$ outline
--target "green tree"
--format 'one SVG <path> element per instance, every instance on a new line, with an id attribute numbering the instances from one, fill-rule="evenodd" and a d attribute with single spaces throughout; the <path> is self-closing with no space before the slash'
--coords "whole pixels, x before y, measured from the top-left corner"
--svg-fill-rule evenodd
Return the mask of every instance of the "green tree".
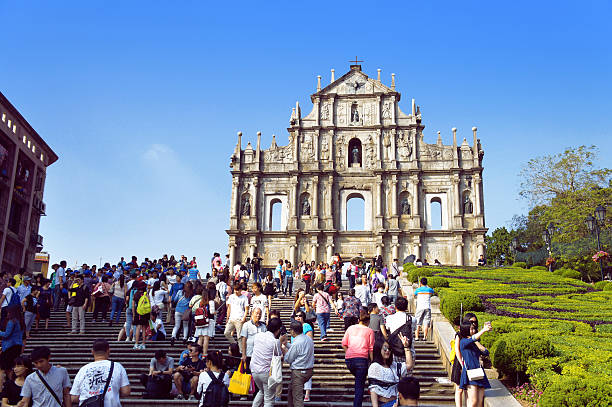
<path id="1" fill-rule="evenodd" d="M 485 240 L 487 247 L 487 259 L 490 264 L 504 264 L 508 265 L 513 263 L 514 259 L 510 247 L 512 239 L 516 236 L 516 231 L 509 231 L 504 227 L 499 227 L 492 232 L 490 236 L 486 236 Z"/>
<path id="2" fill-rule="evenodd" d="M 584 189 L 608 184 L 612 171 L 607 168 L 597 168 L 594 163 L 597 159 L 598 151 L 596 146 L 582 146 L 574 148 L 566 148 L 564 152 L 553 155 L 548 155 L 531 159 L 522 169 L 519 175 L 521 179 L 519 195 L 527 199 L 531 205 L 548 204 L 552 199 Z"/>

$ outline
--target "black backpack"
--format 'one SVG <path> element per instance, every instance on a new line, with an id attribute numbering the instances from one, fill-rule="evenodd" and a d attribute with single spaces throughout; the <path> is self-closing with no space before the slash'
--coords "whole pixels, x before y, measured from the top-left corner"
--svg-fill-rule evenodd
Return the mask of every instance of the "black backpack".
<path id="1" fill-rule="evenodd" d="M 409 342 L 408 346 L 411 347 L 413 334 L 411 325 L 412 321 L 411 317 L 406 312 L 406 323 L 399 327 L 394 332 L 389 335 L 388 342 L 391 348 L 391 352 L 397 357 L 401 357 L 405 356 L 404 345 L 399 337 L 399 333 L 401 333 L 407 338 Z"/>
<path id="2" fill-rule="evenodd" d="M 228 389 L 223 382 L 223 379 L 226 373 L 221 372 L 218 378 L 210 371 L 207 372 L 211 379 L 211 382 L 202 396 L 202 407 L 226 407 L 229 405 L 230 397 Z"/>

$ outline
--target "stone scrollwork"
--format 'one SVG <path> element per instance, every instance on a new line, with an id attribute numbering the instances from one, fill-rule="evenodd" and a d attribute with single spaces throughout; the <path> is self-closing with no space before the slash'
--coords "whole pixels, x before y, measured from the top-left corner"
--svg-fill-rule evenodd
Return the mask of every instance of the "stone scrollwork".
<path id="1" fill-rule="evenodd" d="M 413 148 L 412 142 L 412 138 L 408 131 L 400 130 L 398 133 L 398 153 L 400 161 L 406 161 L 410 160 Z"/>
<path id="2" fill-rule="evenodd" d="M 322 107 L 321 110 L 321 120 L 328 120 L 330 116 L 330 104 L 326 102 L 324 102 Z"/>

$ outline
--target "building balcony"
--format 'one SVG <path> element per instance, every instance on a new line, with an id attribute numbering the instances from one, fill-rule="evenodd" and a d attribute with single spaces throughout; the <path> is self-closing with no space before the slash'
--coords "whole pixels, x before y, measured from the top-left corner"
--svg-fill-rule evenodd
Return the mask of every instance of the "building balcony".
<path id="1" fill-rule="evenodd" d="M 30 246 L 36 248 L 36 251 L 41 251 L 43 248 L 43 236 L 40 235 L 36 233 L 31 234 L 30 242 Z"/>

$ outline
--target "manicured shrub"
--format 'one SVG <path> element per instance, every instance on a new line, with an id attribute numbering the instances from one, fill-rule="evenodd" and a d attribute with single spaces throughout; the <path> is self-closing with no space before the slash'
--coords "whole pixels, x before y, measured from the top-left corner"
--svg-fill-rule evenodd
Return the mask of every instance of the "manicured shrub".
<path id="1" fill-rule="evenodd" d="M 604 333 L 612 333 L 612 324 L 599 324 L 601 325 L 597 325 L 596 330 L 597 332 Z"/>
<path id="2" fill-rule="evenodd" d="M 563 273 L 563 277 L 567 278 L 571 278 L 579 280 L 581 279 L 581 274 L 579 271 L 570 269 Z"/>
<path id="3" fill-rule="evenodd" d="M 563 361 L 561 357 L 549 357 L 551 358 L 533 359 L 529 360 L 527 364 L 527 368 L 526 372 L 529 376 L 530 382 L 537 388 L 542 390 L 547 388 L 551 384 L 558 379 L 562 370 Z"/>
<path id="4" fill-rule="evenodd" d="M 530 268 L 530 271 L 548 271 L 548 268 L 544 266 L 541 266 L 537 265 L 539 266 L 534 266 Z"/>
<path id="5" fill-rule="evenodd" d="M 479 296 L 475 294 L 465 292 L 463 293 L 457 292 L 447 288 L 443 288 L 439 290 L 441 306 L 441 310 L 444 316 L 450 321 L 455 324 L 459 324 L 461 316 L 461 311 L 463 307 L 463 313 L 469 311 L 482 311 L 483 307 L 482 302 Z"/>
<path id="6" fill-rule="evenodd" d="M 553 271 L 553 274 L 558 276 L 562 276 L 566 271 L 571 270 L 571 269 L 564 268 L 560 268 Z"/>
<path id="7" fill-rule="evenodd" d="M 594 284 L 593 286 L 595 290 L 604 290 L 607 285 L 612 283 L 611 283 L 607 281 L 599 281 L 595 283 Z"/>
<path id="8" fill-rule="evenodd" d="M 541 398 L 539 406 L 544 407 L 608 407 L 612 406 L 612 384 L 603 380 L 604 378 L 595 376 L 587 378 L 561 375 L 546 388 Z"/>
<path id="9" fill-rule="evenodd" d="M 555 355 L 555 351 L 548 338 L 532 331 L 521 331 L 517 332 L 512 332 L 501 335 L 493 345 L 491 349 L 492 359 L 493 364 L 498 371 L 507 376 L 513 376 L 517 373 L 524 374 L 527 369 L 527 364 L 530 359 L 547 357 Z"/>
<path id="10" fill-rule="evenodd" d="M 520 268 L 525 269 L 527 268 L 527 263 L 525 262 L 515 262 L 512 266 L 516 268 Z"/>
<path id="11" fill-rule="evenodd" d="M 435 289 L 440 288 L 448 288 L 449 286 L 449 282 L 447 278 L 441 277 L 433 276 L 428 278 L 428 286 Z"/>
<path id="12" fill-rule="evenodd" d="M 414 283 L 418 282 L 421 277 L 429 277 L 433 275 L 433 270 L 426 268 L 419 267 L 415 267 L 409 271 L 407 277 L 407 278 L 410 282 Z"/>
<path id="13" fill-rule="evenodd" d="M 609 282 L 604 288 L 603 291 L 612 291 L 612 283 Z"/>

